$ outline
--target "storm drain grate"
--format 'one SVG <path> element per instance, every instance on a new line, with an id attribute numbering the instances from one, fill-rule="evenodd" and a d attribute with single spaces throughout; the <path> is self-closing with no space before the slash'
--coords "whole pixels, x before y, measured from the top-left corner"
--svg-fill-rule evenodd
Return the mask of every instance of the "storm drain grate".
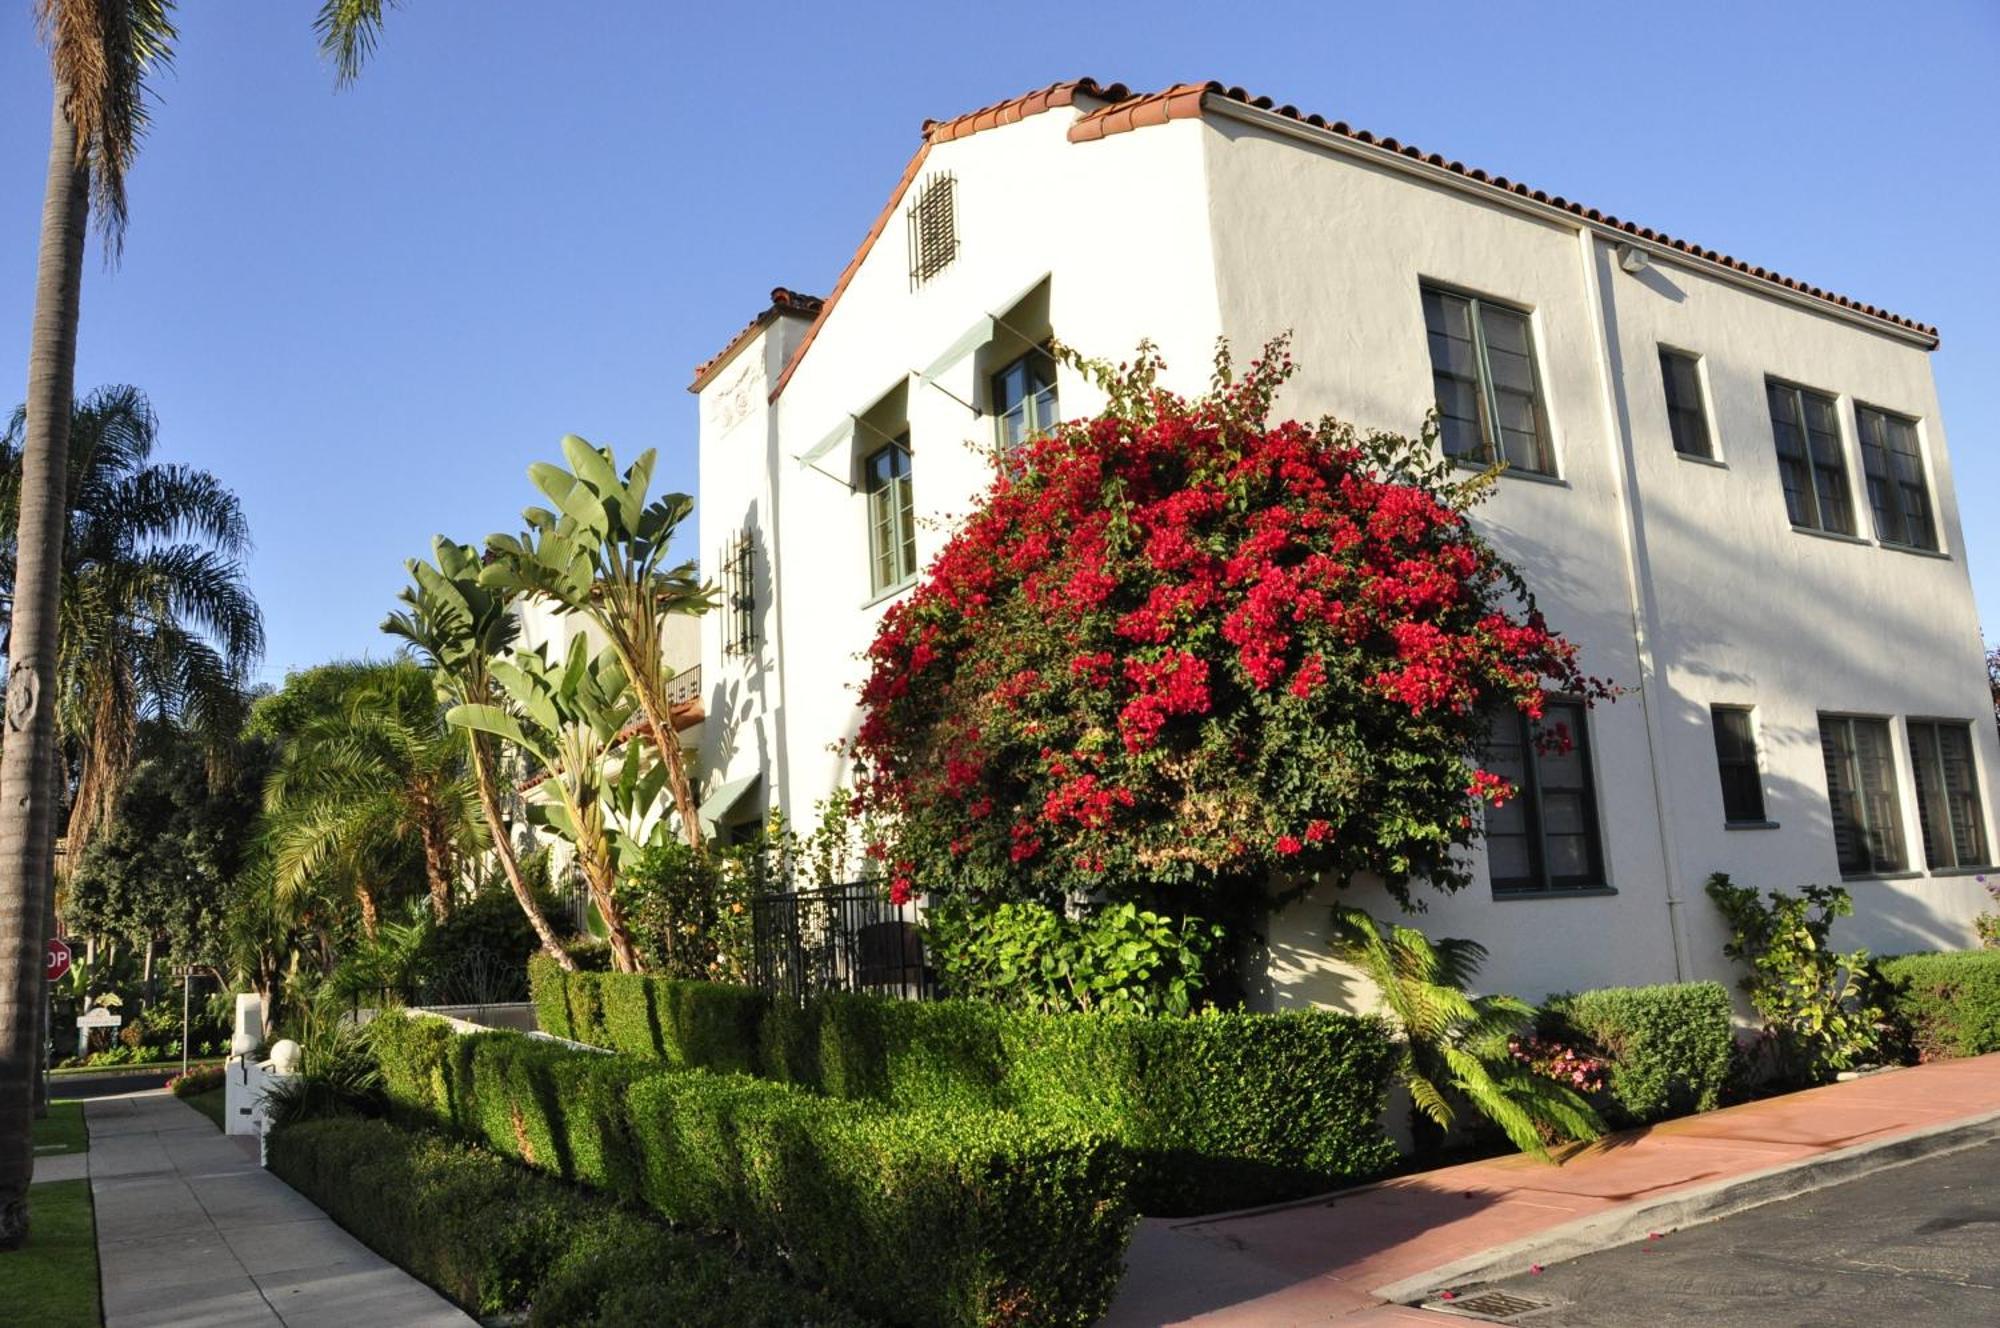
<path id="1" fill-rule="evenodd" d="M 1525 1296 L 1497 1290 L 1489 1290 L 1449 1300 L 1432 1299 L 1423 1303 L 1422 1308 L 1456 1316 L 1500 1323 L 1511 1322 L 1523 1316 L 1551 1307 L 1552 1302 L 1544 1298 Z"/>

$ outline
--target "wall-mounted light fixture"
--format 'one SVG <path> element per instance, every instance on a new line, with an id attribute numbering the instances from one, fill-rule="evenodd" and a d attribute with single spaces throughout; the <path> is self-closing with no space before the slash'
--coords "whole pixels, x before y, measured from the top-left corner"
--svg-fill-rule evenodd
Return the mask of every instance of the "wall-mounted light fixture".
<path id="1" fill-rule="evenodd" d="M 1616 247 L 1616 254 L 1621 268 L 1628 273 L 1637 274 L 1647 269 L 1650 265 L 1650 260 L 1644 251 L 1633 245 L 1621 243 Z"/>

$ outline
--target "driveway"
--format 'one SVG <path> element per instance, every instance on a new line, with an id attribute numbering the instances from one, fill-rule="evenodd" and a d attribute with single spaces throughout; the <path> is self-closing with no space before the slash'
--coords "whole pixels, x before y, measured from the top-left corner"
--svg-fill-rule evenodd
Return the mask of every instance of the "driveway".
<path id="1" fill-rule="evenodd" d="M 1942 1328 L 2000 1324 L 2000 1143 L 1990 1143 L 1878 1172 L 1860 1179 L 1625 1247 L 1598 1253 L 1496 1284 L 1495 1289 L 1522 1298 L 1556 1302 L 1555 1308 L 1500 1320 L 1534 1328 L 1668 1328 L 1682 1324 L 1713 1328 L 1842 1328 Z M 1460 1291 L 1455 1305 L 1475 1306 L 1481 1287 Z"/>

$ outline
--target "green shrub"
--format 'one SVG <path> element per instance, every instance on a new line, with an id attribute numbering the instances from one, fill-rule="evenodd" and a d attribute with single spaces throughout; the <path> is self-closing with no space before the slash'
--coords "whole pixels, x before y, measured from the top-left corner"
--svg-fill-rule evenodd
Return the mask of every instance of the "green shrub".
<path id="1" fill-rule="evenodd" d="M 542 1170 L 641 1200 L 679 1225 L 735 1234 L 752 1250 L 780 1258 L 851 1306 L 885 1321 L 910 1324 L 1088 1323 L 1105 1308 L 1116 1285 L 1129 1224 L 1126 1156 L 1113 1138 L 1078 1125 L 960 1107 L 892 1112 L 872 1103 L 839 1100 L 750 1076 L 671 1070 L 635 1057 L 575 1052 L 558 1043 L 499 1032 L 456 1036 L 438 1021 L 385 1016 L 373 1035 L 395 1115 L 453 1127 Z"/>
<path id="2" fill-rule="evenodd" d="M 792 1328 L 804 1324 L 853 1326 L 854 1318 L 779 1274 L 750 1267 L 723 1249 L 482 1151 L 386 1123 L 350 1118 L 310 1122 L 277 1130 L 270 1137 L 270 1167 L 378 1252 L 424 1279 L 476 1316 L 532 1312 L 532 1323 L 554 1325 L 675 1324 L 698 1328 Z"/>
<path id="3" fill-rule="evenodd" d="M 1725 987 L 1713 981 L 1637 987 L 1616 987 L 1555 996 L 1545 1004 L 1539 1022 L 1540 1034 L 1573 1045 L 1579 1042 L 1611 1065 L 1607 1093 L 1612 1121 L 1620 1125 L 1640 1124 L 1717 1107 L 1728 1077 L 1734 1043 L 1731 1002 Z"/>
<path id="4" fill-rule="evenodd" d="M 600 982 L 607 996 L 618 982 L 653 989 L 662 1007 L 684 999 L 711 1010 L 710 1023 L 731 1030 L 710 1040 L 681 1037 L 672 1056 L 643 1036 L 599 1043 L 686 1068 L 744 1070 L 830 1096 L 911 1109 L 1006 1110 L 1112 1134 L 1128 1146 L 1138 1166 L 1133 1194 L 1143 1212 L 1176 1216 L 1291 1198 L 1375 1174 L 1393 1162 L 1394 1152 L 1379 1124 L 1394 1053 L 1383 1023 L 1328 1011 L 1157 1018 L 1122 1015 L 1036 1015 L 969 1001 L 912 1002 L 852 994 L 824 996 L 800 1008 L 742 989 L 653 978 L 606 975 Z M 566 1011 L 584 1004 L 562 994 L 581 983 L 550 963 L 534 969 L 538 1005 Z"/>
<path id="5" fill-rule="evenodd" d="M 2000 951 L 1976 951 L 1912 954 L 1881 960 L 1878 968 L 1888 994 L 1891 1016 L 1906 1026 L 1919 1056 L 1924 1059 L 1970 1056 L 2000 1051 Z"/>

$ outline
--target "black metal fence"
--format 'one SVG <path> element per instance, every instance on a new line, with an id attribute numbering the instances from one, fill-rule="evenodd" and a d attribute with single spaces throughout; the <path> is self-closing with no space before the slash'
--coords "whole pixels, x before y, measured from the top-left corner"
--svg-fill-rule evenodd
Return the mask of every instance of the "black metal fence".
<path id="1" fill-rule="evenodd" d="M 857 882 L 822 889 L 761 895 L 752 899 L 753 946 L 752 981 L 761 988 L 797 1002 L 820 991 L 860 992 L 922 1000 L 935 995 L 935 979 L 927 963 L 915 904 L 892 905 L 875 883 Z"/>

